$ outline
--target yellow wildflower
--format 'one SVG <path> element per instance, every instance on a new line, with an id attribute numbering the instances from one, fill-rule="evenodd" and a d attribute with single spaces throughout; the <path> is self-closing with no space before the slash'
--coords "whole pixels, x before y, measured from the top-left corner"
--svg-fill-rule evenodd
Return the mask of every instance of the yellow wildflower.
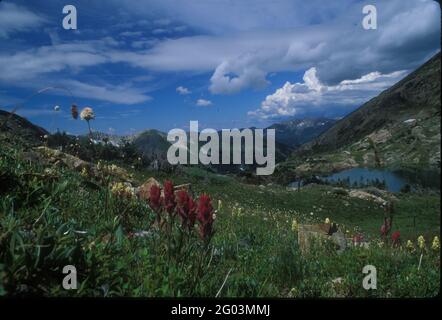
<path id="1" fill-rule="evenodd" d="M 115 173 L 117 171 L 118 167 L 114 164 L 107 166 L 107 171 L 110 173 Z"/>
<path id="2" fill-rule="evenodd" d="M 123 183 L 119 182 L 115 183 L 114 183 L 111 188 L 111 192 L 114 194 L 118 194 L 124 192 L 124 187 Z"/>
<path id="3" fill-rule="evenodd" d="M 412 252 L 413 250 L 414 252 L 415 248 L 413 242 L 410 240 L 408 240 L 406 246 L 407 249 Z"/>
<path id="4" fill-rule="evenodd" d="M 292 231 L 295 232 L 298 230 L 298 224 L 295 218 L 292 222 Z"/>
<path id="5" fill-rule="evenodd" d="M 88 172 L 86 168 L 84 167 L 81 171 L 81 176 L 86 177 L 88 177 Z"/>
<path id="6" fill-rule="evenodd" d="M 425 240 L 423 236 L 421 235 L 420 235 L 417 240 L 418 241 L 418 245 L 420 249 L 424 249 L 425 247 Z"/>
<path id="7" fill-rule="evenodd" d="M 135 195 L 134 190 L 131 186 L 130 184 L 126 184 L 119 182 L 112 184 L 111 191 L 112 193 L 117 196 L 124 196 L 130 198 L 134 196 Z"/>
<path id="8" fill-rule="evenodd" d="M 440 249 L 440 242 L 438 237 L 436 236 L 435 236 L 432 243 L 432 247 L 431 247 L 432 249 L 437 251 L 438 250 Z"/>

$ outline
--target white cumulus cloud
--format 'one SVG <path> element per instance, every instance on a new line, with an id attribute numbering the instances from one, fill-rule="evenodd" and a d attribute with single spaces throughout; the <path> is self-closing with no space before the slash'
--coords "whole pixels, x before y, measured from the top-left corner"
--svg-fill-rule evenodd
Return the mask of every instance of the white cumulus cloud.
<path id="1" fill-rule="evenodd" d="M 341 105 L 354 107 L 363 103 L 383 90 L 387 89 L 406 75 L 406 71 L 398 71 L 387 74 L 383 74 L 379 72 L 372 72 L 354 80 L 344 80 L 337 84 L 329 86 L 322 83 L 318 78 L 316 68 L 312 67 L 306 71 L 303 77 L 303 82 L 292 83 L 287 82 L 272 94 L 267 96 L 261 104 L 260 108 L 254 111 L 247 113 L 252 116 L 263 119 L 297 115 L 305 112 L 312 108 L 326 108 L 335 105 Z"/>

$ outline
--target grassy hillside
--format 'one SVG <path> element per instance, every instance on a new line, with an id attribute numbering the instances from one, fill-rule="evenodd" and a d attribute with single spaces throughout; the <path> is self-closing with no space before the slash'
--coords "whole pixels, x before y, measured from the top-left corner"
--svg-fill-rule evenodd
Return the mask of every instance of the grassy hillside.
<path id="1" fill-rule="evenodd" d="M 24 118 L 12 113 L 6 111 L 0 110 L 0 132 L 6 132 L 13 133 L 16 137 L 17 140 L 21 139 L 23 141 L 35 145 L 41 144 L 44 140 L 43 137 L 49 133 L 46 130 L 40 127 L 33 124 Z"/>
<path id="2" fill-rule="evenodd" d="M 235 178 L 218 175 L 193 167 L 184 168 L 178 175 L 127 168 L 127 175 L 113 173 L 125 171 L 102 162 L 91 170 L 84 166 L 71 168 L 55 157 L 58 153 L 46 152 L 47 161 L 42 161 L 43 155 L 30 160 L 29 152 L 39 153 L 41 149 L 33 149 L 15 142 L 10 135 L 0 134 L 0 295 L 89 296 L 99 297 L 120 296 L 207 296 L 236 297 L 240 296 L 301 297 L 414 297 L 433 296 L 439 292 L 440 253 L 431 249 L 432 238 L 440 233 L 440 198 L 438 194 L 398 194 L 396 202 L 395 228 L 401 232 L 402 246 L 393 248 L 389 240 L 382 241 L 378 234 L 384 209 L 373 201 L 355 198 L 327 186 L 312 186 L 296 191 L 273 185 L 260 186 L 244 184 Z M 213 238 L 204 241 L 199 237 L 200 224 L 186 231 L 177 217 L 170 219 L 162 212 L 166 227 L 155 225 L 156 214 L 147 201 L 131 195 L 131 188 L 136 187 L 152 175 L 160 181 L 171 179 L 175 184 L 191 183 L 191 194 L 198 200 L 203 192 L 209 195 L 216 213 Z M 337 223 L 350 239 L 354 234 L 361 234 L 370 241 L 370 248 L 351 247 L 340 255 L 327 244 L 317 244 L 308 255 L 301 255 L 293 222 L 301 223 L 322 222 L 326 217 Z M 378 290 L 369 292 L 362 288 L 362 269 L 367 263 L 378 267 Z M 64 265 L 76 265 L 80 289 L 68 291 L 61 288 Z M 426 238 L 426 249 L 417 249 L 416 237 L 421 234 Z M 407 239 L 413 240 L 415 250 L 408 250 L 405 245 Z M 418 270 L 419 258 L 422 252 L 423 258 Z M 118 182 L 126 184 L 123 190 Z"/>

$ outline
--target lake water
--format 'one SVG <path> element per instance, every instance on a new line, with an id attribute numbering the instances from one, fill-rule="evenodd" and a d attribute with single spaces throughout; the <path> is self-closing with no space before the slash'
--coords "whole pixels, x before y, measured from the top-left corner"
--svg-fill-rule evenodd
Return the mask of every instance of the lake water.
<path id="1" fill-rule="evenodd" d="M 397 171 L 377 169 L 359 168 L 345 170 L 325 177 L 318 177 L 319 181 L 327 183 L 341 185 L 347 187 L 355 187 L 374 186 L 393 192 L 399 192 L 408 185 L 412 191 L 418 188 L 427 188 L 440 190 L 440 172 L 434 170 L 422 171 Z M 296 181 L 290 184 L 293 187 L 298 187 L 298 182 Z"/>

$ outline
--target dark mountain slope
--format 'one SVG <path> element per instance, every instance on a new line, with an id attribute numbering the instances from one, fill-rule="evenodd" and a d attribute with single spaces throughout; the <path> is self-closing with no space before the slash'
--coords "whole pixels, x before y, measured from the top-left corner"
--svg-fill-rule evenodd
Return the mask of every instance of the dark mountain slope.
<path id="1" fill-rule="evenodd" d="M 302 146 L 298 153 L 307 152 L 317 152 L 330 151 L 348 145 L 361 139 L 377 130 L 411 118 L 415 118 L 417 114 L 424 110 L 431 114 L 440 114 L 441 105 L 440 96 L 441 85 L 440 84 L 440 76 L 441 68 L 440 59 L 441 55 L 440 52 L 427 62 L 395 85 L 369 101 L 353 112 L 339 121 L 333 126 L 322 134 L 316 139 Z"/>
<path id="2" fill-rule="evenodd" d="M 167 134 L 164 133 L 157 130 L 151 129 L 152 130 L 147 130 L 143 132 L 134 138 L 133 142 L 137 150 L 145 156 L 150 157 L 166 159 L 168 149 L 171 144 L 167 140 Z"/>
<path id="3" fill-rule="evenodd" d="M 46 130 L 38 126 L 31 123 L 31 122 L 24 118 L 15 114 L 6 111 L 0 110 L 0 132 L 6 132 L 12 134 L 21 138 L 29 143 L 34 144 L 39 144 L 43 141 L 43 137 L 49 133 Z"/>

